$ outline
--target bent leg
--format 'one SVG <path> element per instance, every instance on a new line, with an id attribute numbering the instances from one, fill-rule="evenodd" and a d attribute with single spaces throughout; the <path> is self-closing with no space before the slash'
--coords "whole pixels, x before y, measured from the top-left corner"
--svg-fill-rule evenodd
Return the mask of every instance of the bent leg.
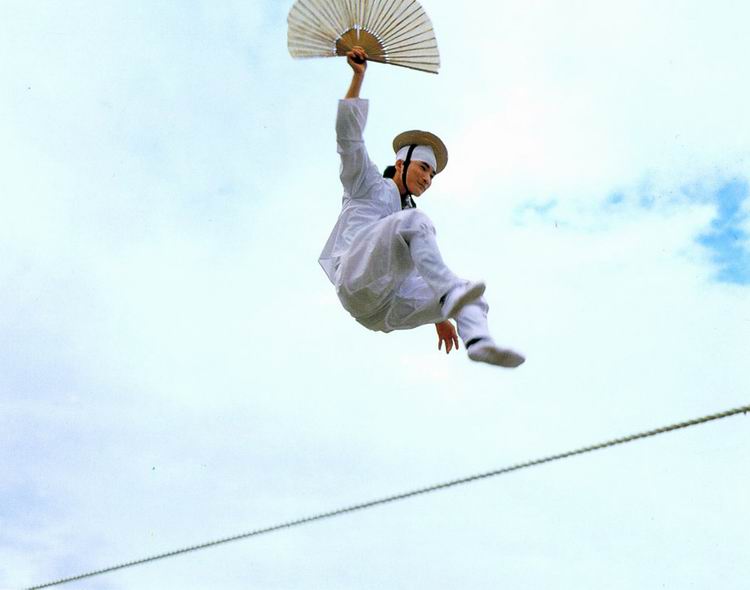
<path id="1" fill-rule="evenodd" d="M 397 290 L 390 304 L 385 319 L 388 328 L 392 330 L 411 329 L 422 325 L 439 323 L 445 320 L 441 306 L 427 282 L 415 270 L 402 283 Z M 460 336 L 465 345 L 472 340 L 490 337 L 487 321 L 487 314 L 489 307 L 483 296 L 461 308 L 455 318 Z"/>
<path id="2" fill-rule="evenodd" d="M 431 300 L 437 301 L 451 289 L 462 282 L 444 263 L 436 242 L 434 226 L 426 215 L 420 211 L 413 209 L 392 214 L 364 229 L 357 237 L 349 252 L 342 258 L 337 280 L 339 296 L 345 308 L 357 318 L 374 313 L 388 304 L 406 277 L 416 270 L 429 288 Z"/>
<path id="3" fill-rule="evenodd" d="M 407 243 L 416 269 L 438 299 L 444 295 L 462 281 L 450 270 L 444 262 L 437 244 L 435 228 L 428 216 L 415 208 L 401 212 L 401 222 L 399 226 L 399 234 Z"/>
<path id="4" fill-rule="evenodd" d="M 438 299 L 432 289 L 415 269 L 399 286 L 392 299 L 385 317 L 385 322 L 390 330 L 403 330 L 415 328 L 424 325 L 437 323 L 443 320 L 441 306 Z"/>

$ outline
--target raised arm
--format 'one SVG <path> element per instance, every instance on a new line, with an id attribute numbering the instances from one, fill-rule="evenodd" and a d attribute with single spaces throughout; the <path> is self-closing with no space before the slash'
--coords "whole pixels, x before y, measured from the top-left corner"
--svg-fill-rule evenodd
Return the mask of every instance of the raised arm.
<path id="1" fill-rule="evenodd" d="M 367 67 L 367 55 L 363 48 L 356 46 L 347 53 L 347 61 L 353 71 L 353 77 L 349 88 L 345 97 L 346 99 L 359 98 L 359 95 Z"/>
<path id="2" fill-rule="evenodd" d="M 355 47 L 347 55 L 347 60 L 353 71 L 353 78 L 345 98 L 339 101 L 336 125 L 337 149 L 341 159 L 340 179 L 347 194 L 353 199 L 366 198 L 370 193 L 369 189 L 376 183 L 382 181 L 382 177 L 376 167 L 369 159 L 363 137 L 363 133 L 367 118 L 369 102 L 365 99 L 360 98 L 359 94 L 367 65 L 366 59 L 367 55 L 361 47 Z"/>

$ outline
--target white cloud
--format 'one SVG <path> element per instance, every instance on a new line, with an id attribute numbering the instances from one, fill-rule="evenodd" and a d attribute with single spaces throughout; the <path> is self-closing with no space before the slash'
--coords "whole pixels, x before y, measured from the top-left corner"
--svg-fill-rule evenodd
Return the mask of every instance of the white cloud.
<path id="1" fill-rule="evenodd" d="M 750 87 L 738 57 L 749 52 L 747 37 L 739 31 L 743 10 L 737 3 L 721 3 L 708 9 L 696 2 L 678 7 L 665 3 L 628 5 L 607 2 L 559 6 L 539 2 L 516 7 L 503 2 L 482 6 L 482 22 L 493 23 L 493 35 L 474 35 L 474 44 L 457 45 L 467 32 L 459 26 L 455 42 L 449 29 L 445 36 L 459 63 L 445 76 L 470 91 L 452 109 L 455 125 L 463 128 L 451 145 L 452 165 L 448 192 L 493 192 L 513 201 L 541 195 L 588 199 L 608 191 L 635 186 L 647 174 L 659 181 L 657 186 L 672 188 L 695 181 L 717 170 L 729 174 L 748 164 L 747 123 L 739 114 L 750 97 Z"/>

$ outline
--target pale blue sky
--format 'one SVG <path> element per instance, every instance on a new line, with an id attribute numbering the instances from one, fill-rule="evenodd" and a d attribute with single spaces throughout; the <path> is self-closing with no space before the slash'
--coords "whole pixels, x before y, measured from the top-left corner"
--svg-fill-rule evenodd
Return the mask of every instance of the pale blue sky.
<path id="1" fill-rule="evenodd" d="M 445 259 L 461 275 L 486 279 L 495 338 L 527 352 L 528 363 L 513 373 L 475 365 L 463 353 L 438 354 L 433 328 L 386 335 L 367 332 L 343 311 L 316 260 L 341 205 L 333 127 L 337 100 L 348 86 L 349 72 L 342 59 L 292 61 L 286 49 L 286 15 L 292 2 L 3 2 L 0 6 L 0 204 L 0 433 L 0 589 L 18 588 L 205 541 L 748 403 L 750 203 L 748 8 L 743 2 L 573 2 L 423 2 L 435 25 L 443 66 L 438 76 L 372 64 L 362 94 L 371 100 L 366 138 L 373 161 L 389 164 L 391 137 L 406 128 L 430 128 L 446 139 L 452 159 L 419 206 L 434 220 Z M 364 513 L 108 575 L 70 588 L 457 588 L 743 588 L 750 574 L 746 417 L 740 417 Z"/>
<path id="2" fill-rule="evenodd" d="M 718 267 L 716 277 L 718 281 L 743 285 L 750 285 L 750 250 L 747 246 L 749 239 L 748 232 L 744 229 L 748 223 L 748 186 L 747 181 L 734 180 L 729 182 L 720 188 L 715 197 L 717 204 L 717 213 L 711 224 L 710 230 L 699 237 L 699 242 L 707 248 L 712 251 L 712 260 Z"/>

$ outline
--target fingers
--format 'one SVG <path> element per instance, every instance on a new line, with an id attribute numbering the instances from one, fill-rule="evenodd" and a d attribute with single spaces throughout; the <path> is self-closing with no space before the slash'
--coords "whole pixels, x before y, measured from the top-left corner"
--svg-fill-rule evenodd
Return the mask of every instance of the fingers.
<path id="1" fill-rule="evenodd" d="M 363 60 L 361 61 L 367 60 L 368 56 L 365 50 L 360 46 L 356 46 L 352 48 L 352 52 L 356 58 Z"/>
<path id="2" fill-rule="evenodd" d="M 368 57 L 367 53 L 365 51 L 362 47 L 354 46 L 351 51 L 347 52 L 348 59 L 358 65 L 361 65 L 365 63 Z"/>
<path id="3" fill-rule="evenodd" d="M 442 350 L 443 343 L 445 343 L 445 351 L 447 355 L 454 349 L 458 350 L 459 344 L 457 332 L 455 326 L 450 322 L 445 321 L 436 325 L 438 337 L 438 350 Z"/>
<path id="4" fill-rule="evenodd" d="M 448 323 L 450 329 L 448 335 L 448 351 L 455 349 L 458 350 L 459 346 L 457 332 L 455 328 L 452 323 Z"/>

